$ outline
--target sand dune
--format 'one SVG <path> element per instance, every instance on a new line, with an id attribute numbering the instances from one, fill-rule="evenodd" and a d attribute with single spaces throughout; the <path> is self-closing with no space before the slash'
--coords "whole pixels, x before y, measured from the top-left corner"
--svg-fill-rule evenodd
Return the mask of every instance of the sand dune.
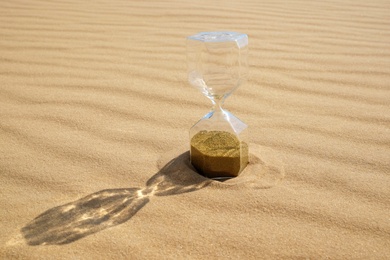
<path id="1" fill-rule="evenodd" d="M 387 1 L 253 1 L 82 1 L 6 0 L 0 2 L 0 251 L 1 259 L 203 259 L 207 258 L 278 259 L 282 258 L 390 259 L 390 31 L 390 6 Z M 248 33 L 250 48 L 250 78 L 225 103 L 227 108 L 250 126 L 250 163 L 240 177 L 224 182 L 212 181 L 197 174 L 188 162 L 188 129 L 210 109 L 209 101 L 187 83 L 185 52 L 185 36 L 208 30 L 230 30 Z"/>

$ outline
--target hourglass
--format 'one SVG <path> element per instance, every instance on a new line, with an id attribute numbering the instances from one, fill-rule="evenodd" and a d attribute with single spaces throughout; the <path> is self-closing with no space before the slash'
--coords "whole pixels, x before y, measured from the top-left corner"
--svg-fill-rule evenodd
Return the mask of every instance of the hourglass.
<path id="1" fill-rule="evenodd" d="M 238 176 L 248 163 L 248 156 L 247 125 L 222 107 L 225 100 L 245 79 L 247 75 L 248 35 L 236 32 L 204 32 L 187 37 L 187 53 L 188 79 L 191 84 L 202 92 L 205 96 L 211 100 L 213 106 L 211 111 L 207 114 L 190 129 L 190 158 L 192 165 L 196 168 L 198 172 L 207 177 L 215 179 L 221 179 L 230 178 Z"/>

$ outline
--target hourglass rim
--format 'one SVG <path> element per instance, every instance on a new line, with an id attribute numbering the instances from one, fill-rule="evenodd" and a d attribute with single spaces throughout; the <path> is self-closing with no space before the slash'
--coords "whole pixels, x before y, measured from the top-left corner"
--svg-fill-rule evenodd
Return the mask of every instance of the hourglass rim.
<path id="1" fill-rule="evenodd" d="M 208 32 L 200 32 L 194 35 L 190 36 L 187 37 L 187 39 L 204 42 L 206 43 L 221 42 L 236 42 L 236 43 L 240 49 L 241 48 L 247 45 L 248 45 L 248 37 L 246 34 L 237 32 L 229 31 L 212 31 Z"/>

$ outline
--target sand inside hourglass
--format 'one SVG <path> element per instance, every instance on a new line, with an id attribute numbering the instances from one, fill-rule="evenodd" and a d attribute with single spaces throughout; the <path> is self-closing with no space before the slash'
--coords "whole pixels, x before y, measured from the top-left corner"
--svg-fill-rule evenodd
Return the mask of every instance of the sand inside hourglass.
<path id="1" fill-rule="evenodd" d="M 226 131 L 201 131 L 192 137 L 191 142 L 191 162 L 198 171 L 207 177 L 213 178 L 222 176 L 229 177 L 237 177 L 241 171 L 245 168 L 248 163 L 248 147 L 247 143 L 241 141 L 233 134 Z"/>

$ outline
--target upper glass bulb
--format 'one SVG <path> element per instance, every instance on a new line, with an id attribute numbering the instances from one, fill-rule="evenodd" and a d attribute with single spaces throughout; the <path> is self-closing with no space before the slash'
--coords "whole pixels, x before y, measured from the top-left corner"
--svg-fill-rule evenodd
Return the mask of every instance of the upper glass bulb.
<path id="1" fill-rule="evenodd" d="M 235 32 L 202 32 L 195 35 L 187 37 L 187 53 L 188 79 L 191 84 L 202 91 L 202 93 L 213 101 L 224 99 L 228 96 L 246 79 L 247 75 L 248 35 Z"/>

